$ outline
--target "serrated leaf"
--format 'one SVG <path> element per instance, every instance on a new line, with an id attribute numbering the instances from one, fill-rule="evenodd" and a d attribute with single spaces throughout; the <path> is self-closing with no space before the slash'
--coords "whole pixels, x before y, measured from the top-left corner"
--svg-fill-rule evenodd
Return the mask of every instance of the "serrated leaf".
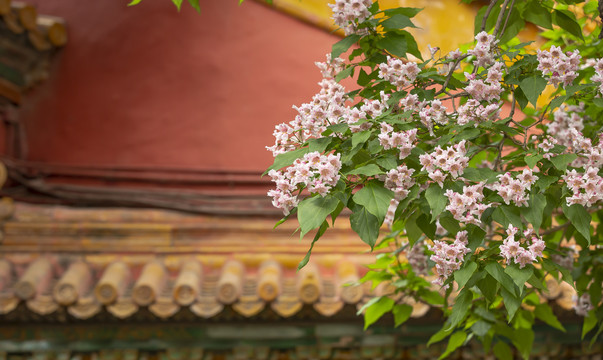
<path id="1" fill-rule="evenodd" d="M 350 216 L 350 223 L 352 230 L 360 236 L 361 240 L 373 248 L 378 238 L 380 224 L 377 217 L 368 212 L 364 206 L 355 206 L 353 212 Z"/>
<path id="2" fill-rule="evenodd" d="M 396 304 L 393 308 L 393 313 L 395 322 L 395 326 L 398 327 L 409 319 L 413 309 L 411 305 L 405 304 Z"/>
<path id="3" fill-rule="evenodd" d="M 519 85 L 528 100 L 536 107 L 538 98 L 541 95 L 547 84 L 547 81 L 541 76 L 534 75 L 536 76 L 529 77 L 522 80 Z"/>
<path id="4" fill-rule="evenodd" d="M 377 302 L 366 308 L 364 315 L 364 328 L 365 330 L 372 324 L 393 308 L 394 302 L 391 298 L 387 297 L 381 297 Z"/>
<path id="5" fill-rule="evenodd" d="M 331 58 L 334 59 L 338 57 L 343 53 L 347 51 L 352 45 L 356 43 L 360 40 L 361 36 L 356 34 L 352 34 L 347 36 L 332 46 Z"/>
<path id="6" fill-rule="evenodd" d="M 382 223 L 384 219 L 391 200 L 395 194 L 392 191 L 387 189 L 382 185 L 373 181 L 371 181 L 352 196 L 355 203 L 364 206 L 368 211 L 370 213 L 377 217 L 380 224 Z"/>
<path id="7" fill-rule="evenodd" d="M 459 289 L 463 288 L 467 282 L 475 272 L 478 266 L 477 263 L 473 262 L 467 262 L 462 268 L 454 272 L 454 278 L 458 285 Z"/>
<path id="8" fill-rule="evenodd" d="M 592 218 L 591 214 L 581 205 L 577 204 L 573 204 L 572 206 L 568 206 L 564 200 L 562 206 L 563 212 L 568 218 L 576 229 L 586 240 L 590 247 L 590 225 Z"/>
<path id="9" fill-rule="evenodd" d="M 331 196 L 321 197 L 323 196 L 315 196 L 310 198 L 307 198 L 300 202 L 298 206 L 298 220 L 300 224 L 301 232 L 301 237 L 305 236 L 310 231 L 317 228 L 322 225 L 328 215 L 336 209 L 340 201 L 339 199 Z"/>
<path id="10" fill-rule="evenodd" d="M 452 334 L 447 345 L 446 349 L 443 354 L 439 357 L 439 359 L 443 359 L 446 357 L 462 345 L 465 341 L 467 337 L 467 334 L 463 331 L 459 331 Z"/>

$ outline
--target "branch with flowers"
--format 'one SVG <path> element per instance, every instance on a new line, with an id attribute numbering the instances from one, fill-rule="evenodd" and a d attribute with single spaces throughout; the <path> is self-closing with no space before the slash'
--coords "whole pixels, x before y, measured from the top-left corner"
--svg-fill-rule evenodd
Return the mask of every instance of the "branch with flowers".
<path id="1" fill-rule="evenodd" d="M 351 227 L 368 246 L 382 250 L 364 281 L 391 283 L 399 294 L 441 308 L 447 321 L 428 343 L 449 339 L 443 358 L 474 338 L 501 359 L 511 353 L 511 346 L 525 358 L 529 356 L 534 338 L 533 325 L 537 319 L 561 331 L 565 330 L 546 301 L 547 278 L 568 282 L 577 292 L 576 312 L 585 317 L 583 336 L 594 342 L 603 330 L 602 284 L 603 192 L 603 137 L 600 132 L 603 125 L 603 46 L 598 38 L 598 5 L 597 1 L 493 1 L 478 12 L 474 45 L 442 55 L 437 48 L 430 48 L 430 57 L 424 60 L 409 29 L 416 27 L 411 20 L 421 9 L 401 8 L 382 10 L 370 0 L 338 0 L 332 5 L 334 22 L 347 34 L 318 65 L 323 77 L 319 91 L 310 102 L 294 108 L 298 113 L 294 120 L 275 126 L 275 143 L 267 148 L 276 158 L 267 172 L 276 185 L 268 194 L 286 218 L 297 216 L 302 237 L 311 232 L 315 237 L 300 267 L 307 263 L 313 246 L 346 207 Z M 367 328 L 386 312 L 392 312 L 398 326 L 409 318 L 411 307 L 384 296 L 369 302 L 363 310 Z M 530 43 L 521 43 L 516 36 L 528 22 L 540 27 L 546 50 L 535 50 Z M 358 86 L 348 91 L 339 81 L 353 78 Z"/>

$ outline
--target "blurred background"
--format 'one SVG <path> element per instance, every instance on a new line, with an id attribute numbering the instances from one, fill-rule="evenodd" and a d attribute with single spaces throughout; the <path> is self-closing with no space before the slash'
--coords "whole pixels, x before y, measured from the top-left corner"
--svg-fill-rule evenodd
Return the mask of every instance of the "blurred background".
<path id="1" fill-rule="evenodd" d="M 315 0 L 275 0 L 272 6 L 250 0 L 239 6 L 236 0 L 202 1 L 200 14 L 185 3 L 179 13 L 168 0 L 148 0 L 129 8 L 126 1 L 29 0 L 25 2 L 0 0 L 0 148 L 2 152 L 0 217 L 2 222 L 0 253 L 0 359 L 282 359 L 437 358 L 445 345 L 425 348 L 426 338 L 441 326 L 439 311 L 408 299 L 395 299 L 414 306 L 409 323 L 397 331 L 388 317 L 365 333 L 356 311 L 373 296 L 388 293 L 387 287 L 351 286 L 365 274 L 374 257 L 341 220 L 315 247 L 309 265 L 298 273 L 295 268 L 308 250 L 310 239 L 298 240 L 293 221 L 272 230 L 281 213 L 272 207 L 265 194 L 272 184 L 260 175 L 273 161 L 265 146 L 273 144 L 273 126 L 294 119 L 293 106 L 310 100 L 321 78 L 314 61 L 323 61 L 341 35 L 332 27 L 327 2 Z M 454 0 L 383 1 L 383 5 L 426 8 L 416 19 L 419 47 L 426 55 L 428 43 L 447 52 L 473 39 L 473 21 L 477 8 Z M 547 333 L 539 352 L 586 351 Z M 557 286 L 551 295 L 562 309 L 572 309 L 571 290 Z M 459 351 L 464 358 L 480 358 L 480 348 Z"/>

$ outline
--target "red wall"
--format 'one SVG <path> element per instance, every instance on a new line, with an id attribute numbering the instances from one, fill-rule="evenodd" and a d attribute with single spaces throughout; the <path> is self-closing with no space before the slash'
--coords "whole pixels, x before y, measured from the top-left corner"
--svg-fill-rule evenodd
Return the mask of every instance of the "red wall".
<path id="1" fill-rule="evenodd" d="M 234 0 L 202 1 L 202 14 L 197 14 L 186 2 L 179 14 L 169 0 L 144 0 L 139 6 L 125 7 L 128 1 L 28 0 L 40 13 L 62 17 L 67 21 L 69 41 L 54 61 L 50 78 L 27 95 L 19 115 L 26 125 L 30 160 L 77 165 L 182 167 L 201 169 L 262 170 L 273 161 L 265 146 L 273 144 L 272 129 L 278 123 L 291 120 L 295 114 L 291 106 L 307 102 L 318 89 L 320 74 L 313 63 L 324 59 L 336 37 L 253 1 L 247 1 L 241 6 Z"/>

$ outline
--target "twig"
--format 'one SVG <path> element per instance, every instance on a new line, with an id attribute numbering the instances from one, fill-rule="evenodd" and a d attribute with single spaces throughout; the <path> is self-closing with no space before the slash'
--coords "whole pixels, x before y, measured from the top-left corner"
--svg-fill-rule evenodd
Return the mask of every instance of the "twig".
<path id="1" fill-rule="evenodd" d="M 500 27 L 502 24 L 502 19 L 503 21 L 505 11 L 510 0 L 505 0 L 501 7 L 501 10 L 498 17 L 493 34 L 496 37 L 498 37 L 499 33 Z"/>
<path id="2" fill-rule="evenodd" d="M 500 33 L 502 37 L 502 33 L 503 35 L 505 31 L 514 5 L 515 0 L 512 0 L 512 1 L 509 7 L 509 10 L 502 29 Z"/>
<path id="3" fill-rule="evenodd" d="M 487 9 L 482 20 L 481 31 L 485 31 L 487 20 L 490 14 L 497 2 L 497 0 L 491 0 L 490 4 Z M 599 0 L 602 1 L 603 1 L 603 0 Z"/>

